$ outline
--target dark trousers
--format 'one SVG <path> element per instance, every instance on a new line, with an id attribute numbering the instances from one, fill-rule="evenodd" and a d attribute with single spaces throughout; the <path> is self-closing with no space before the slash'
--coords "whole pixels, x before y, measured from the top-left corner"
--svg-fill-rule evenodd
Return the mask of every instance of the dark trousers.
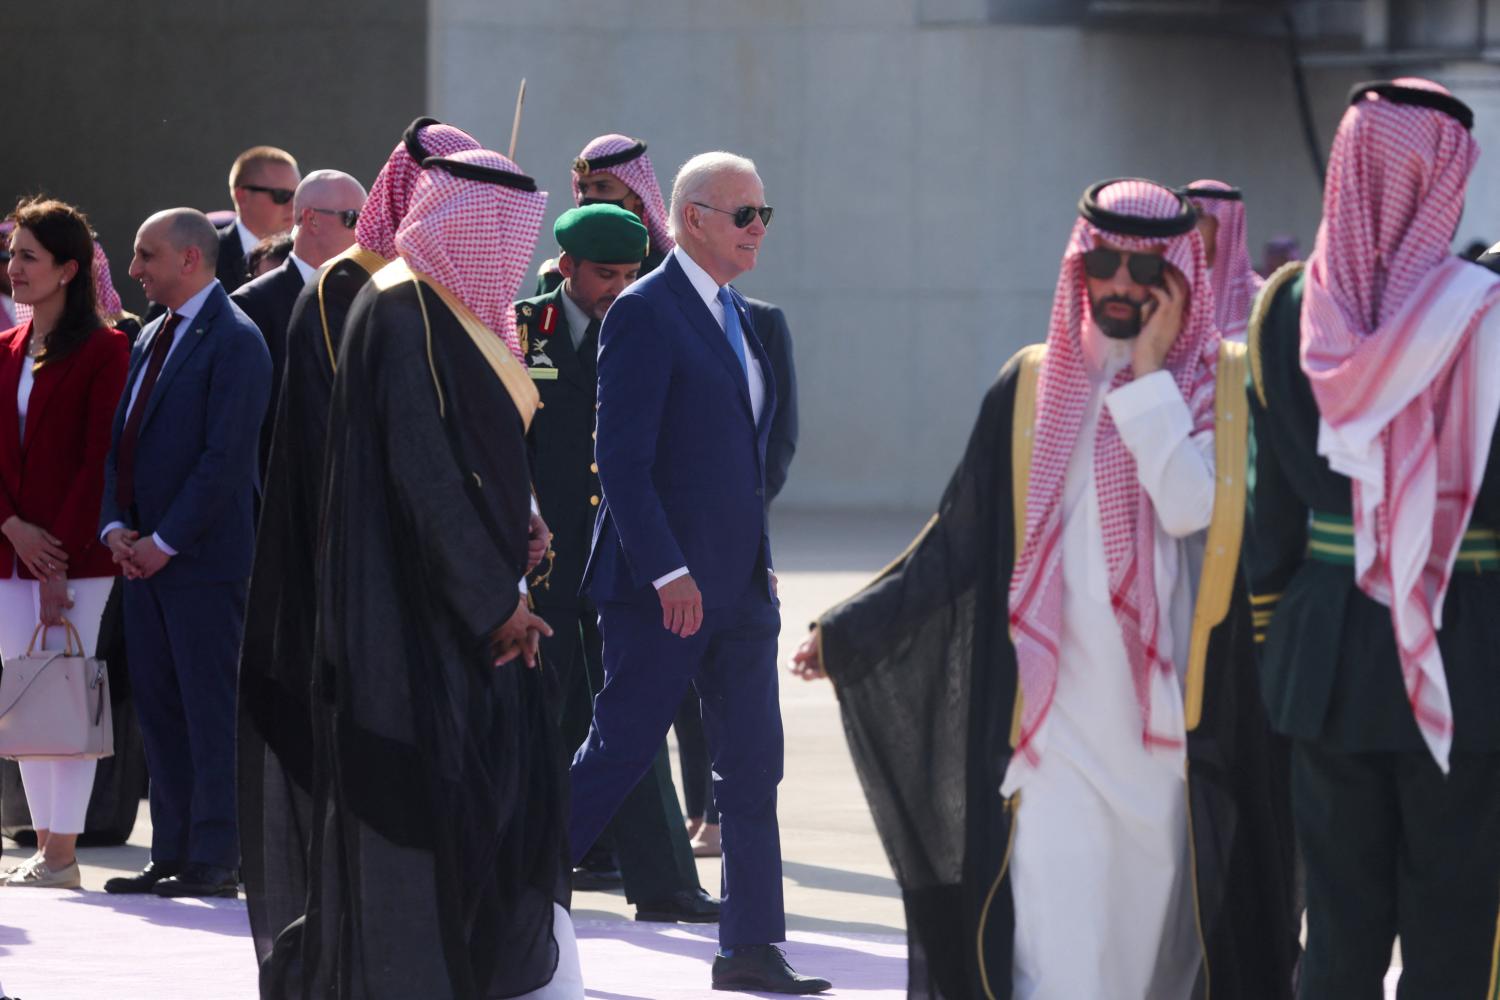
<path id="1" fill-rule="evenodd" d="M 705 727 L 717 778 L 715 792 L 721 815 L 723 855 L 719 940 L 723 947 L 780 942 L 785 936 L 780 843 L 776 814 L 776 790 L 782 775 L 783 738 L 778 699 L 776 648 L 781 616 L 769 601 L 762 582 L 731 607 L 706 610 L 701 630 L 689 639 L 679 638 L 663 629 L 661 608 L 654 603 L 601 605 L 605 684 L 595 700 L 593 724 L 572 765 L 570 841 L 576 861 L 597 836 L 631 788 L 659 756 L 662 742 L 689 685 L 695 686 L 701 700 Z"/>
<path id="2" fill-rule="evenodd" d="M 664 743 L 652 765 L 625 797 L 599 840 L 612 844 L 619 866 L 627 900 L 635 903 L 660 901 L 681 890 L 697 890 L 701 887 L 672 780 Z M 554 630 L 554 636 L 543 640 L 543 661 L 556 672 L 561 699 L 559 707 L 560 744 L 569 757 L 586 739 L 593 715 L 594 693 L 603 687 L 602 638 L 592 605 L 577 609 L 541 608 L 538 612 Z"/>
<path id="3" fill-rule="evenodd" d="M 674 724 L 678 745 L 679 761 L 682 773 L 684 809 L 687 816 L 702 820 L 709 825 L 717 825 L 719 821 L 718 811 L 713 800 L 711 767 L 699 700 L 695 692 L 690 691 L 679 708 Z"/>
<path id="4" fill-rule="evenodd" d="M 132 580 L 123 584 L 126 641 L 130 651 L 129 674 L 146 753 L 153 832 L 151 858 L 158 863 L 200 863 L 233 868 L 238 865 L 235 757 L 237 655 L 242 632 L 246 591 L 245 582 L 168 585 L 151 580 Z"/>
<path id="5" fill-rule="evenodd" d="M 1500 754 L 1453 753 L 1447 778 L 1426 751 L 1345 753 L 1311 741 L 1296 741 L 1292 761 L 1293 809 L 1306 869 L 1308 937 L 1298 996 L 1303 1000 L 1380 1000 L 1395 937 L 1399 934 L 1403 969 L 1397 993 L 1398 1000 L 1457 1000 L 1486 997 L 1491 980 L 1500 904 Z"/>

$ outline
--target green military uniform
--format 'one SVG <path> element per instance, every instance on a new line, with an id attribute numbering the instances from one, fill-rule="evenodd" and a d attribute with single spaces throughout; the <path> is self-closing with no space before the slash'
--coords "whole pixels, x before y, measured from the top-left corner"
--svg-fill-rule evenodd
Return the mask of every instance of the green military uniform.
<path id="1" fill-rule="evenodd" d="M 1246 565 L 1252 595 L 1264 697 L 1273 726 L 1293 739 L 1293 808 L 1307 871 L 1308 949 L 1301 976 L 1302 997 L 1379 997 L 1395 936 L 1400 935 L 1403 964 L 1401 998 L 1460 998 L 1492 996 L 1500 886 L 1500 556 L 1494 528 L 1500 527 L 1500 435 L 1495 440 L 1474 512 L 1448 592 L 1438 639 L 1452 699 L 1455 731 L 1450 773 L 1445 779 L 1419 733 L 1404 687 L 1389 610 L 1355 585 L 1351 483 L 1317 452 L 1319 410 L 1300 363 L 1300 316 L 1304 278 L 1300 262 L 1278 270 L 1258 297 L 1250 322 L 1252 453 Z"/>
<path id="2" fill-rule="evenodd" d="M 576 348 L 560 283 L 553 291 L 516 303 L 517 330 L 528 368 L 543 402 L 529 430 L 534 485 L 543 517 L 553 533 L 552 549 L 531 577 L 530 588 L 536 611 L 552 628 L 555 636 L 542 639 L 542 654 L 559 678 L 561 742 L 570 756 L 586 737 L 592 717 L 593 694 L 603 683 L 601 639 L 593 603 L 579 593 L 602 493 L 593 453 L 598 322 L 590 322 Z M 663 745 L 653 765 L 621 807 L 605 836 L 612 837 L 628 900 L 649 906 L 682 891 L 695 892 L 701 889 Z M 614 263 L 624 259 L 609 235 L 593 231 L 600 221 L 632 214 L 611 206 L 593 206 L 569 211 L 558 222 L 559 240 L 579 248 L 583 259 Z M 633 255 L 638 260 L 646 229 L 634 222 L 640 238 Z"/>

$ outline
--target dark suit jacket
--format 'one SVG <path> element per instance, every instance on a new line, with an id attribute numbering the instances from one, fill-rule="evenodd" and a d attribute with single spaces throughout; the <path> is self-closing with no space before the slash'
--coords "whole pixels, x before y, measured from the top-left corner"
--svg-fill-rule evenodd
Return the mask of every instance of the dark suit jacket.
<path id="1" fill-rule="evenodd" d="M 231 298 L 258 328 L 269 350 L 272 363 L 271 395 L 260 441 L 260 470 L 264 472 L 269 454 L 286 356 L 287 329 L 292 311 L 304 283 L 301 272 L 292 260 L 288 259 L 280 266 L 248 282 L 233 292 Z"/>
<path id="2" fill-rule="evenodd" d="M 765 505 L 767 438 L 777 402 L 775 376 L 741 297 L 733 295 L 741 326 L 764 375 L 766 392 L 760 425 L 753 420 L 747 380 L 728 340 L 673 255 L 660 268 L 628 288 L 611 307 L 602 326 L 598 374 L 598 424 L 596 452 L 604 494 L 584 583 L 597 604 L 611 601 L 657 603 L 652 581 L 684 565 L 690 570 L 707 607 L 726 607 L 742 598 L 759 569 L 772 566 Z"/>
<path id="3" fill-rule="evenodd" d="M 798 433 L 798 408 L 792 340 L 784 314 L 780 307 L 768 302 L 746 297 L 746 301 L 755 330 L 768 356 L 777 387 L 777 403 L 769 433 L 766 458 L 766 498 L 768 506 L 783 489 L 796 448 Z"/>
<path id="4" fill-rule="evenodd" d="M 253 507 L 258 484 L 257 443 L 270 392 L 271 361 L 260 332 L 219 286 L 214 288 L 197 316 L 177 330 L 178 339 L 145 405 L 136 452 L 134 510 L 118 510 L 115 497 L 118 446 L 133 386 L 139 378 L 163 320 L 157 319 L 144 328 L 131 356 L 130 369 L 114 420 L 99 529 L 118 521 L 146 535 L 158 532 L 178 553 L 154 579 L 171 584 L 244 580 L 250 573 L 253 545 Z"/>
<path id="5" fill-rule="evenodd" d="M 247 282 L 246 258 L 235 220 L 219 230 L 219 253 L 216 268 L 216 276 L 227 292 L 233 292 Z"/>
<path id="6" fill-rule="evenodd" d="M 111 421 L 121 394 L 129 359 L 129 345 L 120 331 L 101 327 L 70 354 L 35 371 L 23 440 L 20 429 L 16 397 L 23 366 L 33 363 L 25 352 L 29 323 L 0 334 L 0 523 L 13 515 L 44 528 L 61 540 L 68 557 L 69 578 L 112 577 L 117 573 L 107 548 L 99 542 L 97 528 L 104 482 L 104 468 L 110 445 Z M 19 578 L 34 579 L 25 566 L 15 563 L 13 546 L 0 535 L 0 578 L 11 578 L 13 565 Z"/>

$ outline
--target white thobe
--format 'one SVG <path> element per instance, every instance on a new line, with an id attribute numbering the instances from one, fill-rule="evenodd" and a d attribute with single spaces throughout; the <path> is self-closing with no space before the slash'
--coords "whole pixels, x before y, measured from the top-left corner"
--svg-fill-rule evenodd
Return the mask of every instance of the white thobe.
<path id="1" fill-rule="evenodd" d="M 1154 730 L 1184 737 L 1181 671 L 1186 658 L 1204 534 L 1212 515 L 1214 479 L 1212 433 L 1193 435 L 1191 414 L 1170 374 L 1162 370 L 1109 391 L 1110 380 L 1129 360 L 1130 342 L 1107 342 L 1094 330 L 1084 336 L 1094 392 L 1065 478 L 1062 517 L 1063 614 L 1056 695 L 1039 737 L 1040 761 L 1033 766 L 1015 757 L 1005 777 L 1004 794 L 1020 793 L 1009 872 L 1015 903 L 1014 1000 L 1188 1000 L 1201 959 L 1194 912 L 1189 857 L 1184 750 L 1145 747 L 1140 709 L 1119 627 L 1111 607 L 1094 464 L 1095 433 L 1102 406 L 1107 406 L 1158 514 L 1155 547 L 1156 583 L 1164 647 L 1172 650 L 1179 677 L 1160 679 L 1152 695 Z"/>

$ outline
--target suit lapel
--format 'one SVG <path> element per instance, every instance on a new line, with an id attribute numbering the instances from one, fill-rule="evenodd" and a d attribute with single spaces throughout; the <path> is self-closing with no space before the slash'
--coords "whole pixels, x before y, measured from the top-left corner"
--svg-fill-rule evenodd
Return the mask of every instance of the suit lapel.
<path id="1" fill-rule="evenodd" d="M 141 429 L 149 422 L 165 393 L 170 382 L 186 363 L 190 356 L 202 342 L 206 333 L 223 305 L 228 302 L 226 293 L 219 286 L 209 295 L 200 311 L 189 321 L 185 321 L 176 332 L 177 342 L 171 351 L 146 403 L 147 408 L 142 417 Z"/>
<path id="2" fill-rule="evenodd" d="M 16 336 L 7 345 L 3 375 L 0 379 L 0 400 L 17 398 L 22 366 L 31 363 L 25 352 L 25 345 L 29 336 L 30 326 L 29 322 L 19 329 Z M 18 409 L 14 406 L 0 406 L 0 454 L 5 457 L 4 468 L 16 470 L 19 476 L 21 446 Z M 18 478 L 9 484 L 14 497 L 14 488 L 19 482 Z"/>
<path id="3" fill-rule="evenodd" d="M 572 383 L 578 388 L 593 391 L 589 378 L 574 347 L 568 315 L 563 303 L 563 285 L 554 290 L 550 304 L 556 311 L 557 319 L 552 333 L 548 334 L 548 356 L 552 359 L 560 377 Z"/>
<path id="4" fill-rule="evenodd" d="M 33 386 L 27 408 L 28 413 L 21 447 L 22 455 L 26 453 L 44 416 L 47 406 L 56 394 L 58 388 L 67 378 L 83 346 L 67 357 L 59 361 L 52 362 L 34 372 Z M 30 359 L 22 357 L 23 363 L 29 363 Z"/>
<path id="5" fill-rule="evenodd" d="M 707 342 L 711 349 L 734 376 L 746 414 L 753 420 L 753 416 L 746 373 L 737 356 L 730 346 L 726 335 L 674 256 L 669 255 L 663 267 L 670 287 L 677 293 L 680 307 L 691 323 L 695 332 Z M 741 311 L 742 323 L 746 322 Z"/>

